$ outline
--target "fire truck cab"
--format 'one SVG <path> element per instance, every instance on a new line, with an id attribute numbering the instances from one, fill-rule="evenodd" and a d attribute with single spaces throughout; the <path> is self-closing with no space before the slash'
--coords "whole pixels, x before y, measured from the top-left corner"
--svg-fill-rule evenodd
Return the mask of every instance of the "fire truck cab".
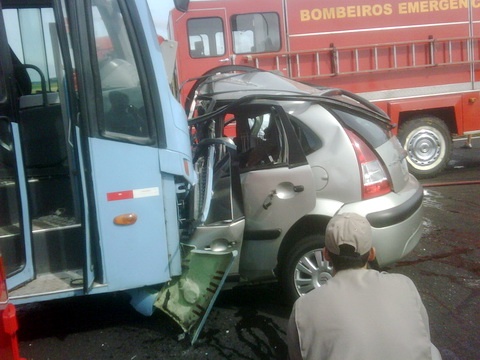
<path id="1" fill-rule="evenodd" d="M 230 0 L 226 1 L 194 1 L 187 13 L 170 12 L 170 35 L 179 42 L 177 68 L 177 74 L 183 100 L 190 90 L 189 78 L 197 78 L 210 69 L 223 65 L 246 65 L 279 72 L 290 78 L 316 85 L 341 88 L 354 92 L 373 102 L 385 111 L 397 126 L 398 136 L 407 152 L 410 171 L 418 177 L 432 177 L 444 169 L 450 158 L 452 138 L 480 132 L 480 108 L 479 77 L 480 1 L 430 1 L 380 0 L 367 2 L 356 0 L 339 0 L 332 4 L 310 0 L 274 0 L 266 2 L 251 0 Z"/>

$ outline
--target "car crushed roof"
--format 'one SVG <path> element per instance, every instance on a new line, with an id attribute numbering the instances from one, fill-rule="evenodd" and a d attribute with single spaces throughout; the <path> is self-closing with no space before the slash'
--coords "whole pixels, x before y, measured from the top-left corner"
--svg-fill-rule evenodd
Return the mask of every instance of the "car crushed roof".
<path id="1" fill-rule="evenodd" d="M 198 96 L 214 97 L 220 100 L 229 100 L 238 99 L 245 96 L 260 95 L 312 95 L 319 96 L 331 90 L 330 88 L 316 88 L 267 71 L 255 71 L 246 73 L 226 73 L 212 75 L 199 86 L 198 91 Z"/>
<path id="2" fill-rule="evenodd" d="M 265 99 L 293 101 L 297 100 L 302 101 L 325 101 L 338 103 L 366 111 L 383 122 L 391 124 L 389 117 L 379 108 L 365 99 L 353 93 L 341 89 L 324 87 L 315 87 L 285 77 L 274 72 L 259 70 L 252 68 L 252 71 L 247 72 L 227 73 L 219 73 L 211 75 L 200 80 L 196 88 L 196 100 L 202 100 L 215 99 L 216 103 L 251 101 L 253 99 Z"/>

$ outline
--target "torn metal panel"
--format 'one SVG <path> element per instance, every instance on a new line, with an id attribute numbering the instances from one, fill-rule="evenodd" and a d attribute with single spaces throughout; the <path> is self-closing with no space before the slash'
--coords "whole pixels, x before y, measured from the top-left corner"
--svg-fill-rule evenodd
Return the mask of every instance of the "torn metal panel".
<path id="1" fill-rule="evenodd" d="M 192 345 L 197 340 L 206 320 L 237 255 L 237 251 L 227 252 L 213 252 L 196 250 L 189 246 L 183 246 L 186 254 L 183 258 L 183 271 L 182 275 L 172 280 L 166 285 L 162 289 L 157 300 L 154 305 L 175 320 L 181 327 L 184 331 L 190 335 Z"/>

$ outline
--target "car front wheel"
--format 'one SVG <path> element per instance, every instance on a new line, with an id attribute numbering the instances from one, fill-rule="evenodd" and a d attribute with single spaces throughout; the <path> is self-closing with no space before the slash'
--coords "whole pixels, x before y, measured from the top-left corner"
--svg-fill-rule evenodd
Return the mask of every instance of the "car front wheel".
<path id="1" fill-rule="evenodd" d="M 333 269 L 330 263 L 325 260 L 323 252 L 324 244 L 324 239 L 323 235 L 311 235 L 300 239 L 286 255 L 282 263 L 280 280 L 288 298 L 292 302 L 314 289 L 322 286 L 332 277 Z"/>

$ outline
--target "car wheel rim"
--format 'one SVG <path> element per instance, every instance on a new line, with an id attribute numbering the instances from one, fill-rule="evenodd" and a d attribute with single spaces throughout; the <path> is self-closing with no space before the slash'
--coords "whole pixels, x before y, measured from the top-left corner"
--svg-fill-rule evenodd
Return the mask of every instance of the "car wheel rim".
<path id="1" fill-rule="evenodd" d="M 443 159 L 445 150 L 445 141 L 439 132 L 432 128 L 428 127 L 424 127 L 410 134 L 406 141 L 406 145 L 405 147 L 408 153 L 410 162 L 415 168 L 429 169 L 434 167 Z"/>
<path id="2" fill-rule="evenodd" d="M 323 253 L 322 249 L 316 249 L 309 252 L 300 258 L 295 268 L 294 275 L 294 282 L 297 293 L 302 296 L 314 289 L 320 287 L 328 281 L 332 276 L 333 269 L 330 263 L 324 259 Z"/>

